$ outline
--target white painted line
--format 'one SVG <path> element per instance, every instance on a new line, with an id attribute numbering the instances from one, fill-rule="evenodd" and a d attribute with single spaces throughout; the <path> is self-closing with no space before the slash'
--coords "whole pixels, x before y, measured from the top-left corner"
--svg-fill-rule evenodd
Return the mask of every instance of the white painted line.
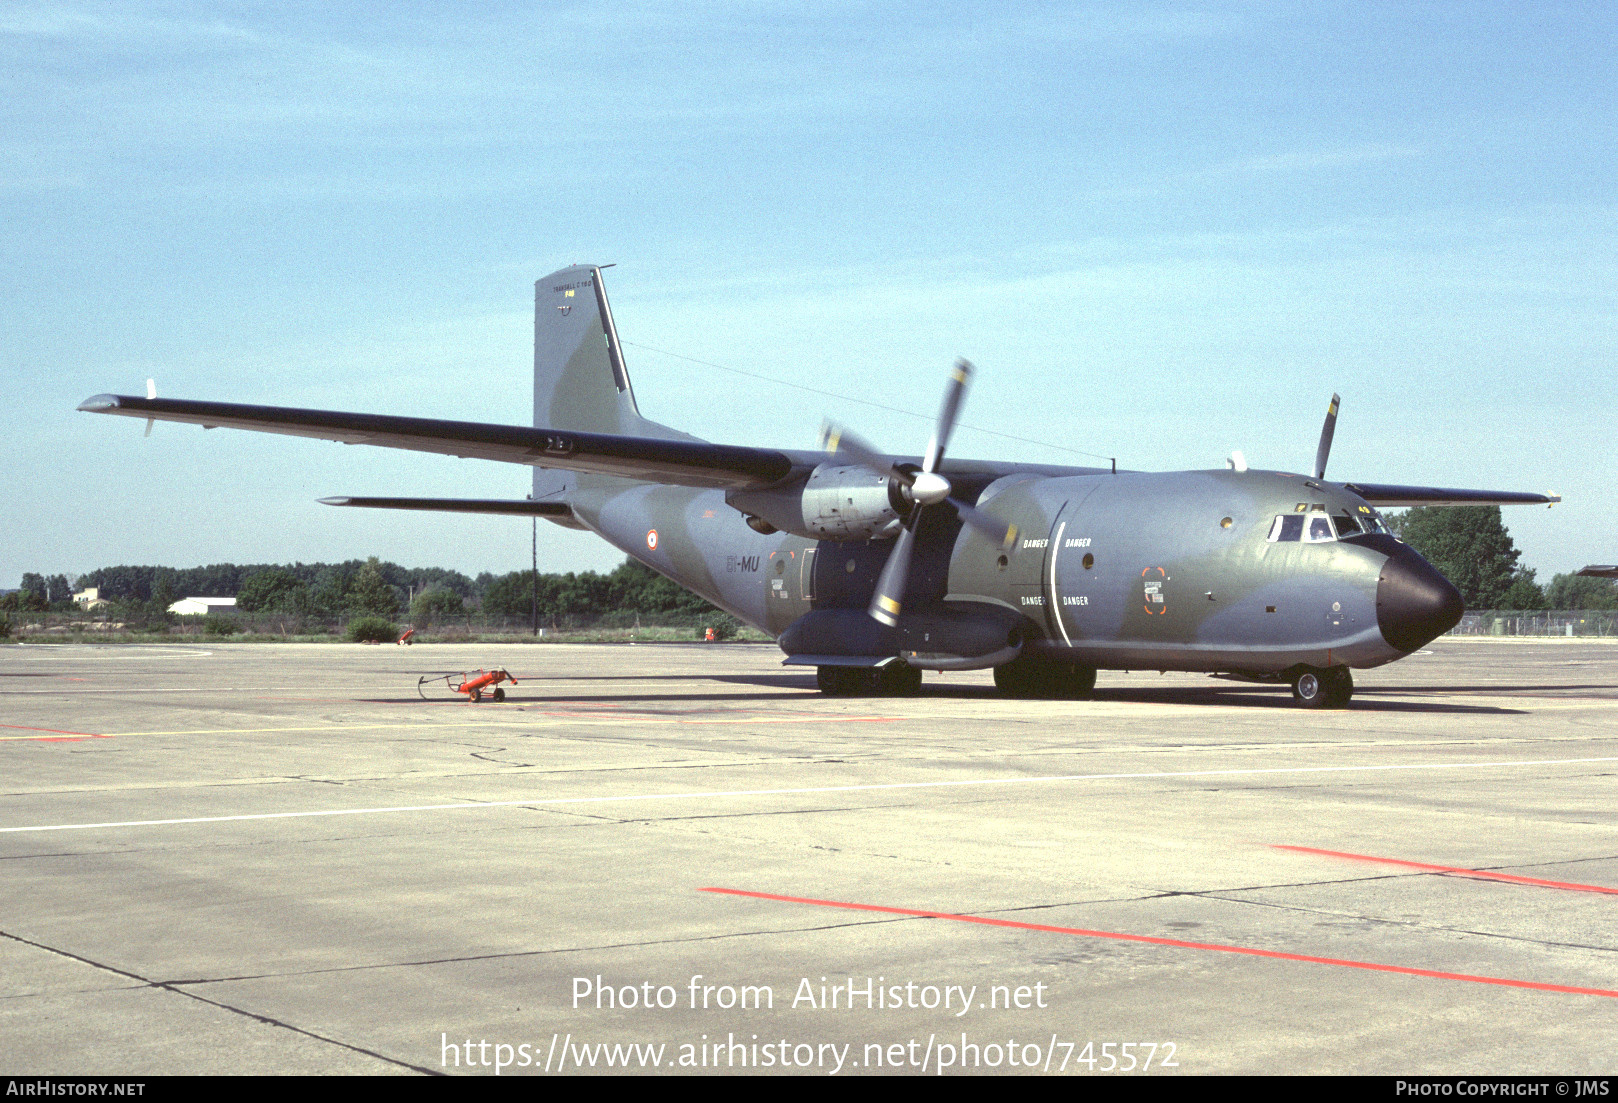
<path id="1" fill-rule="evenodd" d="M 1071 647 L 1071 640 L 1063 622 L 1062 613 L 1061 596 L 1057 587 L 1057 561 L 1067 521 L 1062 521 L 1058 527 L 1050 548 L 1048 595 L 1052 616 L 1061 632 L 1065 645 Z"/>
<path id="2" fill-rule="evenodd" d="M 112 822 L 47 825 L 0 828 L 0 833 L 9 833 L 171 825 L 467 809 L 576 805 L 648 801 L 671 801 L 766 796 L 782 796 L 1108 780 L 1157 779 L 1363 772 L 1382 772 L 1574 765 L 1618 762 L 1618 756 L 1553 760 L 1314 767 L 1297 767 L 1069 775 L 977 779 L 750 790 L 639 794 L 591 797 L 537 798 L 520 800 L 381 807 Z"/>

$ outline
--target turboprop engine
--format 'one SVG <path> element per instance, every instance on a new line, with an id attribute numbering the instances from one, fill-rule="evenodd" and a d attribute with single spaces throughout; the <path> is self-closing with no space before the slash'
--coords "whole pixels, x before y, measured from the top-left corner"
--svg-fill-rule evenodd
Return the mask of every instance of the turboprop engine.
<path id="1" fill-rule="evenodd" d="M 804 535 L 831 540 L 858 540 L 890 538 L 896 536 L 913 503 L 906 498 L 904 485 L 884 473 L 876 473 L 862 465 L 821 464 L 810 474 L 800 498 Z"/>
<path id="2" fill-rule="evenodd" d="M 726 494 L 728 504 L 748 515 L 748 524 L 761 532 L 785 531 L 812 539 L 839 541 L 859 541 L 896 538 L 916 504 L 909 486 L 887 472 L 875 472 L 863 464 L 823 463 L 812 470 L 804 480 L 787 489 L 764 491 L 733 491 Z"/>

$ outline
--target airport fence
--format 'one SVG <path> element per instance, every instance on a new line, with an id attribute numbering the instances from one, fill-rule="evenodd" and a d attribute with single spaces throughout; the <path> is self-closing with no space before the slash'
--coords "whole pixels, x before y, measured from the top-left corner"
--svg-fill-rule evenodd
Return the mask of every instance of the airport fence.
<path id="1" fill-rule="evenodd" d="M 1448 634 L 1460 636 L 1602 637 L 1618 636 L 1618 610 L 1563 610 L 1501 611 L 1468 611 Z"/>

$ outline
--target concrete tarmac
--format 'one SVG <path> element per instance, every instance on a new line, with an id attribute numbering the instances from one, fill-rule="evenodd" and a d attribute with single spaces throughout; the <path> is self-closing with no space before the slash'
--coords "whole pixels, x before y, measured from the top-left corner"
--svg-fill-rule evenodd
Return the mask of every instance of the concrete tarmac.
<path id="1" fill-rule="evenodd" d="M 1175 674 L 1102 672 L 1094 701 L 1036 702 L 998 698 L 986 672 L 928 677 L 917 698 L 825 698 L 772 647 L 753 645 L 519 646 L 433 645 L 8 646 L 0 649 L 0 1072 L 18 1074 L 405 1073 L 514 1074 L 603 1071 L 1010 1072 L 1612 1074 L 1618 1014 L 1618 647 L 1605 642 L 1442 639 L 1406 661 L 1364 673 L 1350 709 L 1304 712 L 1280 689 Z M 503 703 L 473 704 L 417 683 L 420 676 L 504 664 L 520 681 Z"/>

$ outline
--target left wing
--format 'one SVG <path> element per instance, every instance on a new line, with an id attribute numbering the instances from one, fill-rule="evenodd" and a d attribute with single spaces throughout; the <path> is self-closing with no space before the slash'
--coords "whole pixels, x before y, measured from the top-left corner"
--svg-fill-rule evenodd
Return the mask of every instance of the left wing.
<path id="1" fill-rule="evenodd" d="M 407 510 L 569 518 L 573 515 L 571 508 L 565 502 L 524 499 L 520 500 L 377 497 L 357 497 L 341 496 L 318 499 L 320 503 L 331 506 L 377 508 Z"/>
<path id="2" fill-rule="evenodd" d="M 1535 504 L 1553 505 L 1561 501 L 1560 495 L 1516 492 L 1477 490 L 1354 482 L 1342 484 L 1346 489 L 1362 498 L 1371 505 L 1382 507 L 1502 505 Z"/>
<path id="3" fill-rule="evenodd" d="M 794 457 L 782 451 L 693 441 L 624 436 L 394 416 L 105 394 L 92 397 L 78 407 L 81 411 L 198 424 L 211 428 L 220 426 L 289 435 L 595 473 L 666 484 L 711 488 L 763 489 L 786 479 L 796 466 Z"/>

